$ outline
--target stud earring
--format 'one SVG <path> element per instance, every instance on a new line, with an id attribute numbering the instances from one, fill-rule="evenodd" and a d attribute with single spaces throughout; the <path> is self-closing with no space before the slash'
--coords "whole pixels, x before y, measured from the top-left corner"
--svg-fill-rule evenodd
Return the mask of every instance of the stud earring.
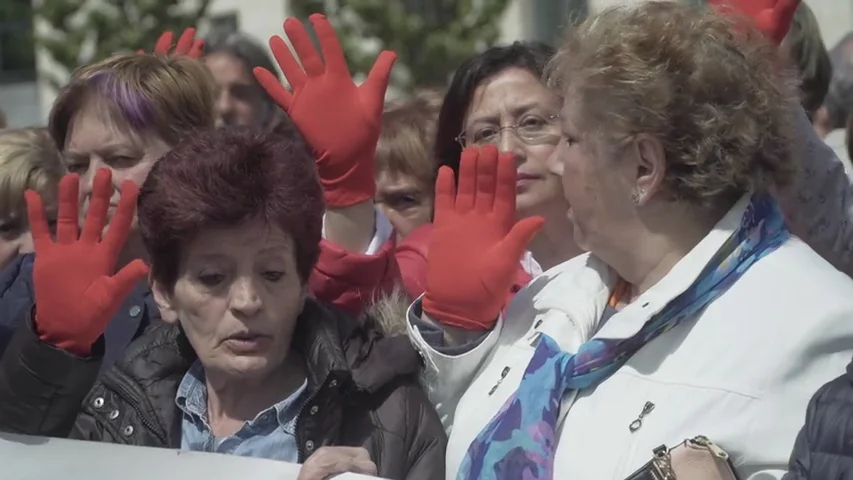
<path id="1" fill-rule="evenodd" d="M 632 200 L 635 205 L 638 205 L 645 195 L 645 189 L 641 188 L 640 188 L 636 190 L 635 190 L 632 195 Z"/>

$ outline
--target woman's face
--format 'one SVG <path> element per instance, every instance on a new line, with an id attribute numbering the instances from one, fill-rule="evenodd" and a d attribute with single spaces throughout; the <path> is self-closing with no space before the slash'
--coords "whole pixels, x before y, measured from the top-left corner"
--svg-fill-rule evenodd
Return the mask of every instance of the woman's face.
<path id="1" fill-rule="evenodd" d="M 90 102 L 75 115 L 70 123 L 63 151 L 63 160 L 69 172 L 79 174 L 80 178 L 79 198 L 80 202 L 79 221 L 82 226 L 90 201 L 94 176 L 98 169 L 109 168 L 112 174 L 113 193 L 110 202 L 109 218 L 111 218 L 120 196 L 120 185 L 126 180 L 130 180 L 138 185 L 142 185 L 154 163 L 169 150 L 169 146 L 160 139 L 150 135 L 140 135 L 132 131 L 128 125 L 121 125 L 111 120 L 111 116 L 98 99 Z M 132 226 L 136 229 L 136 220 Z"/>
<path id="2" fill-rule="evenodd" d="M 259 89 L 251 71 L 236 57 L 227 53 L 219 52 L 205 56 L 205 62 L 212 75 L 217 86 L 218 92 L 215 107 L 215 111 L 217 118 L 217 126 L 257 126 L 262 120 L 261 105 L 263 101 L 263 94 Z"/>
<path id="3" fill-rule="evenodd" d="M 433 196 L 428 186 L 420 185 L 414 178 L 385 171 L 377 175 L 376 181 L 377 189 L 375 202 L 380 207 L 396 230 L 399 238 L 403 238 L 419 227 L 431 221 Z"/>
<path id="4" fill-rule="evenodd" d="M 559 140 L 559 125 L 551 118 L 559 114 L 560 103 L 558 97 L 553 94 L 529 71 L 519 68 L 510 68 L 488 79 L 477 87 L 465 119 L 463 136 L 467 145 L 474 143 L 495 143 L 501 151 L 509 151 L 516 155 L 518 164 L 516 189 L 517 195 L 517 210 L 524 217 L 540 212 L 555 201 L 562 201 L 559 177 L 551 174 L 548 168 L 548 159 L 554 151 Z M 524 132 L 540 132 L 536 140 L 531 141 Z M 513 130 L 510 126 L 519 126 Z"/>
<path id="5" fill-rule="evenodd" d="M 258 220 L 236 227 L 203 230 L 186 247 L 179 269 L 179 276 L 171 293 L 155 281 L 153 289 L 164 319 L 170 322 L 179 321 L 206 371 L 216 373 L 225 378 L 263 378 L 281 365 L 289 352 L 293 331 L 304 304 L 305 290 L 296 269 L 295 251 L 292 239 L 280 229 Z"/>
<path id="6" fill-rule="evenodd" d="M 610 156 L 597 143 L 595 138 L 572 121 L 572 105 L 568 100 L 561 116 L 561 130 L 562 136 L 554 156 L 549 163 L 552 172 L 560 176 L 564 196 L 569 206 L 567 216 L 574 225 L 574 239 L 580 248 L 596 253 L 614 245 L 622 244 L 632 222 L 636 217 L 636 207 L 632 198 L 638 172 L 638 165 L 631 154 L 631 149 L 626 149 L 622 154 Z"/>

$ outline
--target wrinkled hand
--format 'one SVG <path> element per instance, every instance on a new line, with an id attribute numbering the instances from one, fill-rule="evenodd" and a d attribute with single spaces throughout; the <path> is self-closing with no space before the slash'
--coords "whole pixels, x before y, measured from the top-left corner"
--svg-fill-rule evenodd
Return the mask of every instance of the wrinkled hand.
<path id="1" fill-rule="evenodd" d="M 326 203 L 330 207 L 347 207 L 373 199 L 375 194 L 374 157 L 381 126 L 380 122 L 391 69 L 397 57 L 395 53 L 386 50 L 380 53 L 366 80 L 359 86 L 355 85 L 349 71 L 342 48 L 330 23 L 324 15 L 314 14 L 310 19 L 319 41 L 323 56 L 317 52 L 302 22 L 294 18 L 288 18 L 284 23 L 284 30 L 300 59 L 301 68 L 283 39 L 277 35 L 270 38 L 270 48 L 294 92 L 288 92 L 272 73 L 262 68 L 254 68 L 254 74 L 265 90 L 288 115 L 314 151 Z"/>
<path id="2" fill-rule="evenodd" d="M 516 162 L 512 153 L 498 154 L 496 146 L 486 145 L 479 150 L 475 147 L 469 147 L 462 152 L 457 189 L 454 183 L 453 171 L 448 167 L 441 167 L 436 184 L 434 232 L 428 255 L 426 290 L 422 303 L 424 312 L 432 318 L 446 325 L 467 330 L 483 330 L 492 328 L 505 302 L 506 296 L 513 284 L 521 257 L 531 239 L 545 223 L 542 217 L 529 217 L 515 223 L 516 209 Z"/>
<path id="3" fill-rule="evenodd" d="M 35 299 L 35 323 L 41 340 L 80 356 L 89 356 L 93 344 L 102 334 L 124 300 L 131 292 L 139 280 L 146 276 L 149 268 L 140 260 L 135 260 L 113 275 L 118 257 L 127 239 L 135 214 L 138 187 L 128 180 L 121 185 L 121 197 L 106 234 L 102 236 L 108 213 L 112 191 L 111 174 L 107 168 L 96 172 L 89 211 L 78 239 L 78 201 L 79 179 L 76 174 L 67 175 L 60 181 L 56 241 L 53 241 L 45 216 L 43 203 L 39 194 L 31 190 L 24 192 L 36 255 L 33 276 Z"/>
<path id="4" fill-rule="evenodd" d="M 788 32 L 793 21 L 794 15 L 800 3 L 800 0 L 708 0 L 709 4 L 714 5 L 721 13 L 740 14 L 753 20 L 761 31 L 772 41 L 777 45 L 781 44 Z"/>
<path id="5" fill-rule="evenodd" d="M 203 55 L 204 40 L 195 38 L 196 29 L 192 28 L 186 28 L 180 37 L 174 50 L 170 53 L 174 38 L 173 32 L 165 31 L 159 38 L 155 45 L 153 53 L 159 55 L 184 55 L 193 58 L 199 58 Z M 145 53 L 145 50 L 139 50 L 138 53 Z"/>
<path id="6" fill-rule="evenodd" d="M 373 476 L 377 475 L 377 468 L 366 449 L 361 447 L 322 447 L 309 457 L 300 470 L 297 480 L 325 480 L 333 476 L 347 472 Z"/>

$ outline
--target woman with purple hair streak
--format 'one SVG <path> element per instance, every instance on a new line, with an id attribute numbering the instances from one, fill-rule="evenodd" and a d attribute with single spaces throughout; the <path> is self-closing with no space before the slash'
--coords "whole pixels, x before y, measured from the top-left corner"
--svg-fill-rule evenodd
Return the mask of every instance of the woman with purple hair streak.
<path id="1" fill-rule="evenodd" d="M 126 179 L 140 186 L 155 163 L 181 139 L 198 131 L 214 128 L 213 101 L 215 90 L 209 73 L 200 61 L 185 55 L 167 55 L 130 54 L 116 56 L 75 70 L 69 83 L 59 92 L 49 116 L 49 133 L 60 150 L 64 167 L 79 177 L 79 218 L 83 220 L 89 208 L 95 172 L 108 168 L 112 179 L 111 218 L 119 197 L 119 187 Z M 33 304 L 33 268 L 36 255 L 28 254 L 19 257 L 0 273 L 0 356 L 18 328 L 25 323 Z M 106 346 L 104 365 L 111 365 L 131 341 L 159 316 L 146 283 L 140 281 L 105 331 Z M 127 245 L 121 252 L 118 268 L 135 259 L 146 259 L 134 222 Z M 91 345 L 80 345 L 76 352 L 87 355 Z M 64 339 L 60 345 L 77 343 L 75 339 Z"/>

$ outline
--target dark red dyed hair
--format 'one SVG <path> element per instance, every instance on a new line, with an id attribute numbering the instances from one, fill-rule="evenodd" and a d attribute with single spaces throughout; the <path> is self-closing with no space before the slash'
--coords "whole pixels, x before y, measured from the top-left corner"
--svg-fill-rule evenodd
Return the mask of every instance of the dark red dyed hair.
<path id="1" fill-rule="evenodd" d="M 139 230 L 150 258 L 152 278 L 172 288 L 178 277 L 179 263 L 184 247 L 206 228 L 238 227 L 248 221 L 259 218 L 271 225 L 279 227 L 293 239 L 298 273 L 306 282 L 318 259 L 324 204 L 313 157 L 299 134 L 293 129 L 285 132 L 265 133 L 242 130 L 216 130 L 185 137 L 176 147 L 155 164 L 141 189 L 138 201 Z"/>

